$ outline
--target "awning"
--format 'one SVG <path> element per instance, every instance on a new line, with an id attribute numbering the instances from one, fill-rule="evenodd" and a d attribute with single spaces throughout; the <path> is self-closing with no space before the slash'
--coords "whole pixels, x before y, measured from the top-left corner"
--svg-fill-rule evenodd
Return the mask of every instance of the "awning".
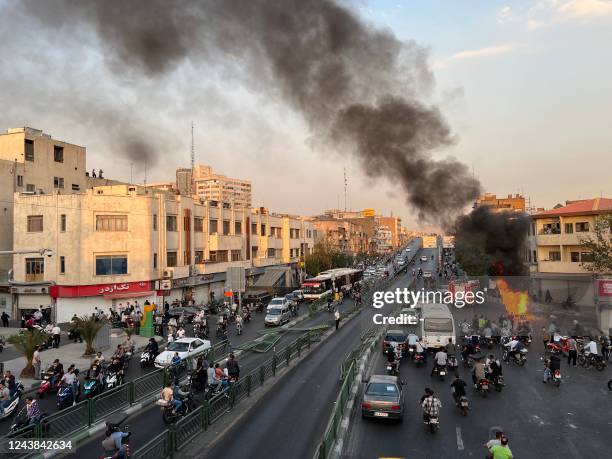
<path id="1" fill-rule="evenodd" d="M 157 296 L 157 291 L 146 291 L 144 292 L 121 293 L 117 293 L 102 295 L 106 299 L 124 299 L 141 297 L 150 296 Z"/>

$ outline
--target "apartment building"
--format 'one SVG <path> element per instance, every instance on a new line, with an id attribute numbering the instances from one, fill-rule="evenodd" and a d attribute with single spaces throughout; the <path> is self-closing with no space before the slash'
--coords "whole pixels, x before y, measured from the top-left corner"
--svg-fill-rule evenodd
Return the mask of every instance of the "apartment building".
<path id="1" fill-rule="evenodd" d="M 531 249 L 526 259 L 538 267 L 531 274 L 534 293 L 544 299 L 546 290 L 550 291 L 554 302 L 563 302 L 570 295 L 578 306 L 594 307 L 596 314 L 600 317 L 603 331 L 612 328 L 612 273 L 600 273 L 595 276 L 584 268 L 582 263 L 592 260 L 592 255 L 581 242 L 585 237 L 593 235 L 593 227 L 598 216 L 612 213 L 612 200 L 606 197 L 575 201 L 567 201 L 566 205 L 532 215 L 533 223 L 531 231 L 531 248 L 535 238 L 535 249 Z"/>
<path id="2" fill-rule="evenodd" d="M 202 165 L 196 165 L 193 171 L 193 194 L 206 201 L 212 201 L 227 202 L 237 207 L 251 208 L 252 204 L 251 182 L 246 180 L 231 178 L 224 175 L 215 174 L 210 166 Z M 179 177 L 177 170 L 177 186 Z"/>
<path id="3" fill-rule="evenodd" d="M 349 254 L 366 253 L 372 250 L 371 244 L 373 235 L 371 231 L 360 218 L 352 219 L 340 219 L 321 216 L 314 218 L 312 222 L 316 230 L 317 242 L 324 242 L 329 244 L 336 250 Z"/>
<path id="4" fill-rule="evenodd" d="M 378 216 L 377 219 L 379 225 L 387 228 L 391 233 L 391 241 L 392 247 L 397 248 L 401 246 L 401 235 L 402 231 L 401 218 L 394 216 L 384 217 L 386 216 Z"/>
<path id="5" fill-rule="evenodd" d="M 13 250 L 13 210 L 14 193 L 45 194 L 82 192 L 86 187 L 86 148 L 55 139 L 40 130 L 27 127 L 9 129 L 0 135 L 0 252 Z M 12 267 L 12 256 L 0 256 L 0 285 L 8 283 L 8 270 Z"/>
<path id="6" fill-rule="evenodd" d="M 495 194 L 485 193 L 484 195 L 480 196 L 474 205 L 474 207 L 483 206 L 483 205 L 487 206 L 492 210 L 497 212 L 510 210 L 524 212 L 526 208 L 525 205 L 525 198 L 518 194 L 514 195 L 510 194 L 505 198 L 498 198 Z"/>
<path id="7" fill-rule="evenodd" d="M 212 292 L 217 299 L 223 294 L 228 266 L 245 267 L 248 284 L 252 284 L 271 267 L 285 266 L 297 273 L 302 257 L 311 252 L 314 242 L 314 229 L 312 223 L 297 217 L 269 213 L 265 208 L 252 210 L 213 201 L 202 202 L 192 197 L 134 185 L 123 184 L 89 189 L 84 193 L 68 195 L 15 195 L 15 248 L 44 247 L 52 249 L 56 255 L 51 258 L 27 255 L 15 256 L 14 267 L 15 281 L 27 287 L 14 292 L 14 313 L 43 305 L 52 307 L 54 316 L 60 322 L 69 320 L 75 313 L 79 315 L 90 313 L 96 305 L 104 308 L 131 300 L 162 302 L 186 298 L 201 303 L 208 301 Z"/>

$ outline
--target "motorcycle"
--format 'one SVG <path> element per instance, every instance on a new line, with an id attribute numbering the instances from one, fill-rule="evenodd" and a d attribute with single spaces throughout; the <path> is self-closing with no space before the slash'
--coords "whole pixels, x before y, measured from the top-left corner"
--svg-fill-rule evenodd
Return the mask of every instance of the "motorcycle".
<path id="1" fill-rule="evenodd" d="M 182 402 L 181 406 L 178 411 L 174 411 L 172 403 L 166 401 L 161 399 L 156 402 L 157 405 L 161 407 L 163 421 L 167 424 L 173 423 L 185 416 L 196 408 L 191 389 L 188 393 L 183 393 L 179 391 L 175 391 L 175 397 Z"/>
<path id="2" fill-rule="evenodd" d="M 251 315 L 249 311 L 247 311 L 242 313 L 243 322 L 245 323 L 249 323 L 251 319 Z"/>
<path id="3" fill-rule="evenodd" d="M 396 358 L 393 362 L 387 362 L 386 366 L 387 374 L 390 375 L 397 376 L 399 373 L 400 360 Z"/>
<path id="4" fill-rule="evenodd" d="M 59 389 L 60 381 L 63 373 L 58 374 L 57 378 L 56 383 L 52 386 L 51 382 L 53 377 L 53 372 L 47 371 L 42 373 L 42 378 L 41 383 L 37 391 L 38 397 L 42 399 L 46 394 Z"/>
<path id="5" fill-rule="evenodd" d="M 20 381 L 16 381 L 16 389 L 11 399 L 9 404 L 4 408 L 4 412 L 0 416 L 0 420 L 5 419 L 11 416 L 11 414 L 15 411 L 19 404 L 22 395 L 24 390 L 24 387 Z"/>
<path id="6" fill-rule="evenodd" d="M 469 409 L 469 404 L 468 400 L 466 396 L 461 396 L 456 402 L 457 407 L 460 409 L 462 416 L 466 416 Z"/>
<path id="7" fill-rule="evenodd" d="M 424 356 L 416 352 L 414 352 L 412 358 L 414 363 L 417 367 L 425 364 L 425 360 Z"/>
<path id="8" fill-rule="evenodd" d="M 447 368 L 450 373 L 457 373 L 458 369 L 458 363 L 456 357 L 453 355 L 449 355 L 447 361 Z"/>
<path id="9" fill-rule="evenodd" d="M 508 364 L 512 361 L 518 365 L 523 367 L 527 360 L 526 354 L 527 356 L 528 350 L 526 349 L 521 349 L 517 354 L 516 352 L 511 360 L 510 353 L 508 349 L 504 348 L 502 359 Z"/>
<path id="10" fill-rule="evenodd" d="M 86 399 L 91 398 L 99 394 L 102 390 L 102 386 L 97 378 L 92 377 L 88 374 L 83 384 L 83 394 Z"/>
<path id="11" fill-rule="evenodd" d="M 154 363 L 155 357 L 154 353 L 150 351 L 145 349 L 141 354 L 140 364 L 141 368 L 144 368 Z"/>
<path id="12" fill-rule="evenodd" d="M 553 373 L 551 378 L 553 383 L 556 387 L 559 387 L 561 383 L 562 377 L 561 379 L 561 374 L 559 369 L 556 369 Z"/>
<path id="13" fill-rule="evenodd" d="M 593 354 L 586 355 L 583 350 L 578 356 L 578 364 L 583 367 L 588 366 L 593 366 L 599 371 L 603 371 L 606 367 L 606 363 L 602 356 Z"/>
<path id="14" fill-rule="evenodd" d="M 446 367 L 435 364 L 433 371 L 433 374 L 437 374 L 439 378 L 441 381 L 445 380 L 446 372 Z"/>
<path id="15" fill-rule="evenodd" d="M 424 421 L 424 422 L 427 428 L 429 429 L 432 434 L 436 432 L 439 428 L 439 421 L 438 417 L 431 416 L 430 415 L 426 421 Z"/>
<path id="16" fill-rule="evenodd" d="M 241 335 L 243 327 L 242 322 L 238 322 L 237 321 L 236 326 L 237 335 Z"/>
<path id="17" fill-rule="evenodd" d="M 108 372 L 105 378 L 105 390 L 109 390 L 114 388 L 122 384 L 123 384 L 123 376 L 116 372 Z"/>
<path id="18" fill-rule="evenodd" d="M 63 383 L 59 389 L 57 395 L 57 403 L 58 411 L 73 405 L 74 399 L 72 388 L 72 386 Z"/>
<path id="19" fill-rule="evenodd" d="M 23 429 L 29 426 L 32 430 L 33 428 L 47 417 L 47 413 L 41 413 L 40 417 L 33 423 L 29 425 L 29 419 L 27 415 L 27 405 L 24 405 L 14 418 L 13 422 L 10 427 L 10 432 L 15 432 L 19 430 Z"/>
<path id="20" fill-rule="evenodd" d="M 488 396 L 489 388 L 489 381 L 486 379 L 480 379 L 477 384 L 477 390 L 481 395 L 484 399 Z"/>
<path id="21" fill-rule="evenodd" d="M 488 378 L 490 382 L 496 390 L 497 392 L 501 392 L 503 388 L 504 384 L 503 380 L 503 376 L 501 374 L 494 377 L 492 376 Z"/>
<path id="22" fill-rule="evenodd" d="M 114 445 L 112 445 L 112 449 L 110 449 L 110 441 L 108 445 L 106 443 L 109 439 L 113 433 L 121 431 L 119 423 L 108 421 L 106 423 L 107 428 L 105 433 L 106 439 L 101 443 L 105 451 L 104 455 L 99 458 L 102 459 L 117 459 L 117 451 Z M 128 426 L 124 426 L 122 431 L 128 434 L 128 435 L 122 438 L 122 444 L 124 451 L 124 457 L 129 459 L 130 455 L 130 451 L 129 440 L 131 433 L 127 430 Z"/>

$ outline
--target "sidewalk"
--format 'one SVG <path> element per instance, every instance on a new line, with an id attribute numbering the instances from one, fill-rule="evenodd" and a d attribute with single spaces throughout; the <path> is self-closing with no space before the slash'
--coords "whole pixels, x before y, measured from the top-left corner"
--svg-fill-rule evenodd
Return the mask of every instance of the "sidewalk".
<path id="1" fill-rule="evenodd" d="M 48 368 L 55 359 L 60 359 L 66 369 L 73 363 L 81 372 L 87 369 L 91 366 L 91 357 L 82 357 L 85 350 L 85 343 L 71 343 L 65 344 L 59 348 L 54 348 L 46 350 L 41 353 L 42 369 Z M 21 380 L 26 391 L 32 388 L 38 387 L 40 381 L 32 379 L 21 379 L 19 375 L 26 364 L 25 357 L 20 357 L 4 361 L 4 371 L 10 370 L 15 375 L 16 379 Z M 113 329 L 111 333 L 110 347 L 102 351 L 103 355 L 107 358 L 113 353 L 117 346 L 125 341 L 126 337 L 125 333 L 120 329 Z M 137 349 L 143 348 L 147 343 L 149 339 L 135 334 L 131 336 Z M 62 335 L 62 340 L 68 340 L 67 336 Z M 160 336 L 155 338 L 159 340 Z"/>
<path id="2" fill-rule="evenodd" d="M 538 302 L 530 302 L 529 307 L 530 312 L 534 313 L 538 318 L 538 325 L 548 327 L 549 324 L 554 321 L 558 329 L 563 333 L 567 333 L 574 325 L 574 320 L 577 320 L 584 328 L 587 334 L 599 335 L 603 333 L 598 329 L 598 321 L 595 312 L 592 308 L 582 308 L 577 306 L 569 310 L 565 309 L 559 304 L 549 304 Z"/>

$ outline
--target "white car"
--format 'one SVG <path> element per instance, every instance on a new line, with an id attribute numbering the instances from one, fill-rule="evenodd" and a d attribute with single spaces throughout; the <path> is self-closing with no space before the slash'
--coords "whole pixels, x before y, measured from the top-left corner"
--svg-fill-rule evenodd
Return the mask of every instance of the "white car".
<path id="1" fill-rule="evenodd" d="M 295 290 L 291 293 L 295 294 L 300 302 L 304 301 L 304 295 L 302 290 Z"/>
<path id="2" fill-rule="evenodd" d="M 179 357 L 183 360 L 191 356 L 201 352 L 211 347 L 211 343 L 209 340 L 205 340 L 193 337 L 188 338 L 182 338 L 168 344 L 165 350 L 156 357 L 154 364 L 156 368 L 162 368 L 171 364 L 171 361 L 174 356 L 175 352 L 178 352 Z"/>
<path id="3" fill-rule="evenodd" d="M 290 303 L 288 299 L 285 297 L 275 297 L 268 303 L 267 308 L 268 309 L 272 308 L 273 307 L 289 307 Z"/>
<path id="4" fill-rule="evenodd" d="M 421 256 L 420 259 L 421 262 L 426 262 L 428 261 L 428 257 L 426 256 Z"/>

